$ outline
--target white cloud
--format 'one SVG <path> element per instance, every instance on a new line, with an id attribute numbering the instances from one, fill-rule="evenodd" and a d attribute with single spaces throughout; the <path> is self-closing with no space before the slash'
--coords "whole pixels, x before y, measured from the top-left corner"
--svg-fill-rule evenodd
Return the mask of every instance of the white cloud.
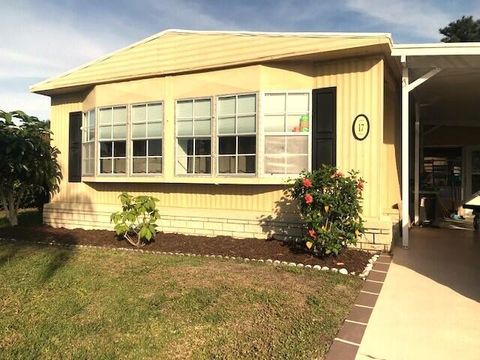
<path id="1" fill-rule="evenodd" d="M 0 109 L 6 111 L 21 110 L 30 115 L 35 116 L 42 120 L 50 119 L 50 98 L 42 95 L 28 93 L 27 91 L 23 92 L 7 92 L 2 91 L 0 94 Z"/>

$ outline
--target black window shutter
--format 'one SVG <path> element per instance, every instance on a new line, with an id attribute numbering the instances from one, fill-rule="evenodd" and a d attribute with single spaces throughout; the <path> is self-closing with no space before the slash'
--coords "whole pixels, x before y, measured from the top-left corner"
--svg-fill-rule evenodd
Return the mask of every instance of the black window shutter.
<path id="1" fill-rule="evenodd" d="M 82 121 L 82 112 L 74 112 L 69 114 L 69 137 L 68 160 L 68 182 L 81 182 L 81 176 L 82 154 L 81 147 L 82 135 L 81 131 Z"/>
<path id="2" fill-rule="evenodd" d="M 315 89 L 312 94 L 313 98 L 312 111 L 312 132 L 313 136 L 312 147 L 312 166 L 313 170 L 318 169 L 324 164 L 329 165 L 336 166 L 336 87 L 331 88 Z"/>

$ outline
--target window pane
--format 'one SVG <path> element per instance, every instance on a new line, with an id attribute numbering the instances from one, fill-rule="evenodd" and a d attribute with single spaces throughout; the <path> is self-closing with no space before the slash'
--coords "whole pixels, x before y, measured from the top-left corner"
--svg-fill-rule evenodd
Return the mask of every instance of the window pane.
<path id="1" fill-rule="evenodd" d="M 256 96 L 254 95 L 243 95 L 238 97 L 238 114 L 253 113 L 257 112 L 256 111 Z"/>
<path id="2" fill-rule="evenodd" d="M 148 107 L 148 120 L 151 121 L 162 120 L 163 116 L 163 105 L 161 104 L 149 104 Z"/>
<path id="3" fill-rule="evenodd" d="M 146 158 L 134 158 L 133 161 L 133 173 L 146 173 Z"/>
<path id="4" fill-rule="evenodd" d="M 255 154 L 256 152 L 256 140 L 255 136 L 239 136 L 238 139 L 238 154 Z"/>
<path id="5" fill-rule="evenodd" d="M 211 140 L 209 139 L 196 139 L 195 142 L 195 155 L 210 155 L 211 153 Z"/>
<path id="6" fill-rule="evenodd" d="M 195 157 L 195 173 L 208 174 L 211 172 L 211 158 L 209 157 Z"/>
<path id="7" fill-rule="evenodd" d="M 289 132 L 300 132 L 301 130 L 301 119 L 303 115 L 288 115 L 287 118 L 286 127 L 286 131 Z M 308 126 L 306 129 L 308 133 Z"/>
<path id="8" fill-rule="evenodd" d="M 132 107 L 132 115 L 131 113 L 132 118 L 132 122 L 144 122 L 146 119 L 146 105 L 135 105 L 133 106 Z"/>
<path id="9" fill-rule="evenodd" d="M 95 110 L 90 110 L 88 114 L 89 118 L 89 125 L 87 126 L 92 127 L 94 128 L 95 126 Z"/>
<path id="10" fill-rule="evenodd" d="M 99 130 L 100 134 L 99 135 L 99 139 L 111 139 L 112 135 L 112 130 L 111 126 L 108 126 L 104 127 L 100 127 Z"/>
<path id="11" fill-rule="evenodd" d="M 288 136 L 286 137 L 287 143 L 287 149 L 286 151 L 290 154 L 308 154 L 308 136 Z"/>
<path id="12" fill-rule="evenodd" d="M 231 136 L 227 137 L 219 137 L 219 154 L 236 154 L 236 137 L 234 136 Z"/>
<path id="13" fill-rule="evenodd" d="M 146 136 L 146 124 L 133 124 L 132 127 L 132 138 L 145 138 Z"/>
<path id="14" fill-rule="evenodd" d="M 285 94 L 266 94 L 265 96 L 265 100 L 264 109 L 265 113 L 273 113 L 280 114 L 285 112 Z"/>
<path id="15" fill-rule="evenodd" d="M 126 124 L 127 120 L 127 111 L 126 107 L 115 107 L 113 110 L 113 122 L 119 124 Z"/>
<path id="16" fill-rule="evenodd" d="M 112 109 L 110 108 L 99 109 L 99 124 L 102 125 L 107 125 L 111 124 L 112 120 Z"/>
<path id="17" fill-rule="evenodd" d="M 111 173 L 112 171 L 112 160 L 110 159 L 101 159 L 100 162 L 100 172 L 103 173 Z"/>
<path id="18" fill-rule="evenodd" d="M 126 155 L 126 142 L 124 141 L 115 141 L 114 144 L 114 157 L 125 157 Z"/>
<path id="19" fill-rule="evenodd" d="M 266 136 L 265 139 L 265 153 L 268 154 L 281 154 L 285 153 L 286 150 L 285 145 L 285 137 L 283 136 Z"/>
<path id="20" fill-rule="evenodd" d="M 283 155 L 265 155 L 264 160 L 265 161 L 264 168 L 265 173 L 270 174 L 284 174 L 285 172 L 285 159 Z"/>
<path id="21" fill-rule="evenodd" d="M 219 118 L 218 121 L 218 133 L 221 134 L 234 134 L 235 132 L 235 119 L 234 117 L 230 117 L 228 118 Z"/>
<path id="22" fill-rule="evenodd" d="M 89 158 L 89 152 L 88 145 L 84 144 L 82 146 L 82 158 L 84 159 Z"/>
<path id="23" fill-rule="evenodd" d="M 126 137 L 126 125 L 115 125 L 117 126 L 113 126 L 113 138 L 116 139 L 125 139 Z"/>
<path id="24" fill-rule="evenodd" d="M 223 116 L 234 115 L 235 113 L 235 97 L 224 97 L 218 99 L 218 116 Z"/>
<path id="25" fill-rule="evenodd" d="M 162 141 L 161 139 L 158 139 L 154 140 L 149 140 L 148 143 L 148 156 L 161 156 L 162 154 Z"/>
<path id="26" fill-rule="evenodd" d="M 100 142 L 100 157 L 111 157 L 113 153 L 112 150 L 112 142 Z"/>
<path id="27" fill-rule="evenodd" d="M 160 122 L 156 122 L 158 123 L 149 123 L 148 126 L 148 133 L 147 133 L 149 138 L 156 137 L 162 137 L 163 129 L 163 124 Z"/>
<path id="28" fill-rule="evenodd" d="M 287 112 L 292 113 L 297 113 L 308 114 L 309 112 L 309 95 L 305 93 L 301 94 L 288 94 L 287 101 Z"/>
<path id="29" fill-rule="evenodd" d="M 255 173 L 255 156 L 238 156 L 238 173 Z"/>
<path id="30" fill-rule="evenodd" d="M 95 128 L 89 128 L 88 131 L 88 140 L 94 140 L 95 138 Z"/>
<path id="31" fill-rule="evenodd" d="M 195 135 L 209 135 L 211 134 L 210 123 L 211 123 L 210 119 L 206 120 L 196 120 L 194 124 L 195 124 L 195 131 L 194 129 Z"/>
<path id="32" fill-rule="evenodd" d="M 148 161 L 148 172 L 151 173 L 161 173 L 162 171 L 162 158 L 158 157 L 153 157 L 155 158 L 149 158 Z"/>
<path id="33" fill-rule="evenodd" d="M 210 117 L 211 115 L 211 103 L 210 99 L 206 99 L 204 100 L 196 100 L 195 103 L 195 118 L 202 117 Z"/>
<path id="34" fill-rule="evenodd" d="M 219 173 L 236 173 L 236 157 L 234 156 L 221 156 L 218 158 L 218 162 L 219 170 L 218 168 Z"/>
<path id="35" fill-rule="evenodd" d="M 94 172 L 95 160 L 93 159 L 89 159 L 87 163 L 88 171 L 89 174 L 94 174 Z"/>
<path id="36" fill-rule="evenodd" d="M 178 121 L 177 124 L 177 134 L 182 136 L 183 135 L 193 135 L 193 122 L 191 121 Z"/>
<path id="37" fill-rule="evenodd" d="M 146 140 L 136 140 L 134 141 L 133 142 L 133 156 L 146 156 Z"/>
<path id="38" fill-rule="evenodd" d="M 256 120 L 255 116 L 242 116 L 237 118 L 237 132 L 240 133 L 255 133 L 256 131 Z"/>
<path id="39" fill-rule="evenodd" d="M 176 110 L 177 116 L 177 118 L 193 118 L 193 101 L 189 100 L 190 101 L 181 101 L 177 102 Z"/>
<path id="40" fill-rule="evenodd" d="M 87 157 L 91 159 L 94 159 L 95 157 L 95 145 L 94 143 L 90 143 L 88 146 L 88 155 Z"/>
<path id="41" fill-rule="evenodd" d="M 308 167 L 308 155 L 287 155 L 286 160 L 287 163 L 286 168 L 286 173 L 291 174 L 299 174 L 302 170 L 306 170 Z"/>
<path id="42" fill-rule="evenodd" d="M 182 174 L 193 173 L 193 157 L 187 157 L 189 158 L 184 157 L 182 158 L 177 159 L 177 168 L 176 172 L 179 174 Z"/>
<path id="43" fill-rule="evenodd" d="M 193 155 L 193 139 L 178 139 L 178 145 L 177 156 L 181 157 L 182 156 L 189 155 Z"/>
<path id="44" fill-rule="evenodd" d="M 273 116 L 269 115 L 264 117 L 264 126 L 265 132 L 284 132 L 285 128 L 285 118 L 283 115 L 279 116 Z"/>
<path id="45" fill-rule="evenodd" d="M 118 174 L 119 173 L 126 173 L 126 159 L 114 159 L 114 173 Z"/>

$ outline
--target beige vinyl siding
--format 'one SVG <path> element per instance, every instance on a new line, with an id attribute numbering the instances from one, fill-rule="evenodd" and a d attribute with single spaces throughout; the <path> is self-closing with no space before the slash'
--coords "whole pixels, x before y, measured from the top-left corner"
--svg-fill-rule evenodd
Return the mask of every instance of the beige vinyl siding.
<path id="1" fill-rule="evenodd" d="M 318 64 L 317 68 L 316 83 L 316 88 L 337 87 L 337 166 L 344 172 L 352 169 L 360 171 L 360 175 L 367 181 L 364 194 L 364 212 L 366 216 L 378 218 L 382 215 L 383 205 L 382 192 L 378 190 L 388 186 L 382 172 L 382 159 L 381 154 L 383 150 L 382 142 L 383 132 L 383 60 L 379 58 L 357 58 L 344 61 L 338 61 Z M 365 114 L 370 122 L 370 133 L 364 141 L 357 141 L 352 134 L 352 124 L 355 117 L 360 114 Z"/>
<path id="2" fill-rule="evenodd" d="M 177 73 L 210 68 L 252 63 L 301 55 L 318 54 L 320 49 L 325 54 L 346 49 L 350 50 L 367 48 L 381 45 L 390 46 L 390 39 L 386 36 L 303 36 L 287 35 L 212 33 L 196 33 L 169 31 L 114 53 L 76 70 L 38 84 L 32 87 L 32 91 L 39 92 L 66 87 L 86 84 L 99 83 L 115 80 Z"/>

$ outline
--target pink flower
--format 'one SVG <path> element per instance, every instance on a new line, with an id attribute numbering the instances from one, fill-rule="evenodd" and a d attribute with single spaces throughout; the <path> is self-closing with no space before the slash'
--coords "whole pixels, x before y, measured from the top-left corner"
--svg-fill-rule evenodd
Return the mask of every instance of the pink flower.
<path id="1" fill-rule="evenodd" d="M 305 188 L 309 188 L 312 187 L 312 183 L 310 179 L 306 178 L 304 178 L 303 181 L 303 185 Z"/>
<path id="2" fill-rule="evenodd" d="M 310 229 L 308 230 L 308 234 L 311 238 L 315 239 L 317 236 L 317 235 L 314 229 Z"/>
<path id="3" fill-rule="evenodd" d="M 304 198 L 306 204 L 311 204 L 313 202 L 313 198 L 312 195 L 307 193 Z"/>
<path id="4" fill-rule="evenodd" d="M 364 182 L 360 180 L 359 182 L 358 180 L 356 187 L 359 192 L 362 192 L 364 189 Z"/>
<path id="5" fill-rule="evenodd" d="M 332 180 L 333 179 L 334 179 L 338 178 L 343 177 L 343 173 L 341 171 L 337 170 L 331 175 Z"/>

